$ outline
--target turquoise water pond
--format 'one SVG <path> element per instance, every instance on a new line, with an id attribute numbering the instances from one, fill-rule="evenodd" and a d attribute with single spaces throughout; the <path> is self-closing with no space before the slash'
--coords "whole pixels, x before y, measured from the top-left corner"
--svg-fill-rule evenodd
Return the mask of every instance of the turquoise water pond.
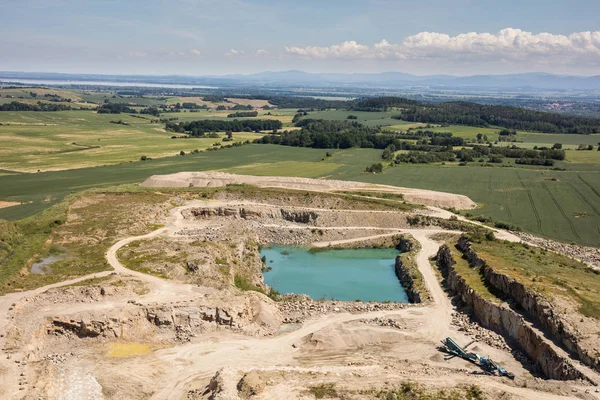
<path id="1" fill-rule="evenodd" d="M 289 293 L 306 294 L 315 299 L 325 298 L 346 301 L 378 301 L 409 302 L 406 293 L 396 277 L 394 270 L 395 257 L 400 253 L 393 249 L 358 249 L 326 250 L 311 252 L 306 248 L 285 246 L 271 246 L 260 251 L 261 255 L 266 257 L 266 262 L 272 269 L 264 273 L 264 279 L 266 284 L 284 294 Z"/>

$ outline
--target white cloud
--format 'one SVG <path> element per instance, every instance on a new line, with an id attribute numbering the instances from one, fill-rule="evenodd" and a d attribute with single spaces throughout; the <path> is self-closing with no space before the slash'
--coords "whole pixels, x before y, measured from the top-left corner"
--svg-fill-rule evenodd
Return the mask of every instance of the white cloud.
<path id="1" fill-rule="evenodd" d="M 198 56 L 202 53 L 199 50 L 195 49 L 190 49 L 188 53 L 193 56 Z"/>
<path id="2" fill-rule="evenodd" d="M 146 57 L 147 55 L 147 53 L 138 51 L 132 51 L 134 52 L 129 52 L 125 54 L 126 56 L 131 57 Z"/>
<path id="3" fill-rule="evenodd" d="M 600 31 L 590 32 L 576 32 L 567 36 L 544 33 L 535 34 L 518 29 L 506 28 L 495 34 L 471 32 L 454 36 L 432 32 L 422 32 L 415 35 L 406 37 L 397 45 L 384 40 L 371 46 L 360 44 L 354 41 L 347 41 L 341 44 L 324 47 L 315 46 L 299 47 L 285 47 L 286 53 L 311 58 L 329 59 L 333 58 L 342 59 L 428 59 L 437 58 L 488 59 L 522 61 L 532 60 L 542 61 L 554 60 L 560 62 L 575 62 L 583 60 L 600 61 Z"/>
<path id="4" fill-rule="evenodd" d="M 234 49 L 233 48 L 226 52 L 225 51 L 225 55 L 228 56 L 235 56 L 244 54 L 244 52 L 240 50 Z"/>
<path id="5" fill-rule="evenodd" d="M 260 56 L 268 54 L 267 50 L 263 49 L 260 49 L 255 52 L 256 57 L 257 56 Z"/>

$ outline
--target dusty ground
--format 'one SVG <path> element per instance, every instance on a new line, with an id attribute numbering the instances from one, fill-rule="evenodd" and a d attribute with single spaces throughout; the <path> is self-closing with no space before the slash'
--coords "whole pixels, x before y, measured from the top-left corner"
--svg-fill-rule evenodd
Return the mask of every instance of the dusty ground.
<path id="1" fill-rule="evenodd" d="M 14 202 L 4 201 L 0 201 L 0 208 L 4 208 L 13 206 L 21 204 L 20 202 Z"/>
<path id="2" fill-rule="evenodd" d="M 124 237 L 107 250 L 106 259 L 115 271 L 103 272 L 34 290 L 0 297 L 0 344 L 4 352 L 0 362 L 0 386 L 6 399 L 211 399 L 313 399 L 317 389 L 328 386 L 331 397 L 349 399 L 375 398 L 377 393 L 398 388 L 403 382 L 411 381 L 430 391 L 455 390 L 459 398 L 466 398 L 471 384 L 483 389 L 483 398 L 521 399 L 600 398 L 594 388 L 581 382 L 553 382 L 535 377 L 528 369 L 527 361 L 497 340 L 483 340 L 490 336 L 479 329 L 465 329 L 429 260 L 449 232 L 433 227 L 414 229 L 405 224 L 406 214 L 388 209 L 343 209 L 344 204 L 321 199 L 308 206 L 295 200 L 245 201 L 224 197 L 219 199 L 179 201 L 168 217 L 155 221 L 166 225 L 146 235 Z M 428 306 L 411 305 L 300 301 L 280 305 L 256 291 L 241 292 L 233 284 L 235 274 L 245 274 L 256 287 L 262 287 L 257 247 L 261 243 L 312 243 L 316 245 L 381 244 L 398 234 L 409 234 L 422 245 L 416 260 L 433 300 Z M 479 338 L 469 349 L 491 357 L 516 375 L 516 380 L 484 375 L 479 368 L 459 358 L 447 359 L 437 348 L 439 341 L 450 335 L 463 345 Z M 431 208 L 417 212 L 449 217 L 447 211 Z M 293 189 L 302 182 L 289 181 Z M 519 240 L 506 232 L 506 239 Z M 455 204 L 469 204 L 463 198 Z M 129 262 L 135 269 L 125 268 Z"/>
<path id="3" fill-rule="evenodd" d="M 442 207 L 453 207 L 457 209 L 473 209 L 476 205 L 468 196 L 419 189 L 401 188 L 393 186 L 369 184 L 358 182 L 301 178 L 259 176 L 237 175 L 219 172 L 181 172 L 168 175 L 154 175 L 141 184 L 147 187 L 218 187 L 230 184 L 245 184 L 257 186 L 319 191 L 323 192 L 332 191 L 377 191 L 402 194 L 407 201 L 414 203 Z"/>

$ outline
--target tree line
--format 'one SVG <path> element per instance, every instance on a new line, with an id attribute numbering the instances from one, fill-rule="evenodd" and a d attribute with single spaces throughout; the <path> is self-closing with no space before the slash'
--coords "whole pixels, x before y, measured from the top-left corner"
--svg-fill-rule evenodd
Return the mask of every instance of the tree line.
<path id="1" fill-rule="evenodd" d="M 577 117 L 546 112 L 529 110 L 516 107 L 493 105 L 484 105 L 466 102 L 447 102 L 438 104 L 427 104 L 423 103 L 398 110 L 399 114 L 392 118 L 413 122 L 449 124 L 456 124 L 485 127 L 492 126 L 498 126 L 514 130 L 524 130 L 551 133 L 588 134 L 600 133 L 600 119 Z"/>
<path id="2" fill-rule="evenodd" d="M 62 104 L 54 104 L 44 103 L 40 101 L 35 104 L 31 104 L 14 101 L 13 102 L 0 105 L 0 111 L 37 111 L 41 112 L 70 110 L 74 110 L 71 106 Z"/>
<path id="3" fill-rule="evenodd" d="M 255 119 L 249 120 L 238 120 L 236 119 L 232 121 L 224 120 L 203 120 L 184 122 L 167 121 L 165 127 L 168 131 L 179 133 L 186 133 L 192 136 L 202 136 L 207 132 L 220 132 L 224 131 L 239 132 L 277 131 L 282 128 L 282 123 L 278 120 Z"/>
<path id="4" fill-rule="evenodd" d="M 269 144 L 277 144 L 298 147 L 325 148 L 333 148 L 346 149 L 355 147 L 383 149 L 394 140 L 395 136 L 388 134 L 381 134 L 379 128 L 367 127 L 355 121 L 343 120 L 345 121 L 305 119 L 298 122 L 297 125 L 302 129 L 293 131 L 285 131 L 278 135 L 267 135 L 262 138 L 255 141 L 256 143 Z"/>

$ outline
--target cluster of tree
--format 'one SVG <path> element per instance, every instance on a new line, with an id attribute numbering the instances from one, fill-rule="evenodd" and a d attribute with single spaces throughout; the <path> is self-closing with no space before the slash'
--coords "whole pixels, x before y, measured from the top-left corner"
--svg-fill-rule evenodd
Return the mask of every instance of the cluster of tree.
<path id="1" fill-rule="evenodd" d="M 207 109 L 209 108 L 207 105 L 203 104 L 199 104 L 191 102 L 184 102 L 181 104 L 181 108 L 191 110 Z M 179 105 L 179 103 L 177 103 L 176 106 Z"/>
<path id="2" fill-rule="evenodd" d="M 564 160 L 566 156 L 565 150 L 559 149 L 551 149 L 545 148 L 536 150 L 534 149 L 528 149 L 518 148 L 515 146 L 509 147 L 493 147 L 489 148 L 489 154 L 499 155 L 500 156 L 510 158 L 522 158 L 543 159 Z M 478 149 L 483 146 L 474 146 L 478 148 Z"/>
<path id="3" fill-rule="evenodd" d="M 39 101 L 35 104 L 24 103 L 16 101 L 12 101 L 11 103 L 4 104 L 0 104 L 0 111 L 54 111 L 69 110 L 74 109 L 67 105 L 56 104 L 52 104 L 44 103 Z M 8 98 L 13 96 L 7 96 Z M 18 98 L 24 98 L 23 96 Z"/>
<path id="4" fill-rule="evenodd" d="M 160 116 L 160 112 L 158 108 L 154 106 L 150 107 L 148 107 L 141 110 L 140 113 L 141 114 L 146 114 L 158 117 Z"/>
<path id="5" fill-rule="evenodd" d="M 279 108 L 310 109 L 315 110 L 346 108 L 349 106 L 349 102 L 344 100 L 329 100 L 304 97 L 272 97 L 268 99 L 269 103 L 278 107 Z"/>
<path id="6" fill-rule="evenodd" d="M 308 114 L 308 112 L 304 110 L 298 110 L 298 111 L 294 116 L 292 120 L 292 122 L 295 126 L 299 126 L 298 124 L 303 116 L 307 116 Z"/>
<path id="7" fill-rule="evenodd" d="M 248 104 L 249 105 L 236 104 L 235 106 L 231 107 L 231 110 L 237 111 L 240 110 L 253 110 L 253 106 Z"/>
<path id="8" fill-rule="evenodd" d="M 227 101 L 224 96 L 220 95 L 205 95 L 204 97 L 203 95 L 203 100 L 209 102 L 227 102 Z"/>
<path id="9" fill-rule="evenodd" d="M 593 150 L 593 145 L 580 144 L 576 150 Z"/>
<path id="10" fill-rule="evenodd" d="M 373 98 L 367 98 L 361 99 L 351 102 L 349 109 L 356 111 L 367 111 L 372 112 L 387 111 L 391 108 L 397 108 L 412 107 L 422 104 L 417 101 L 399 97 L 375 97 Z"/>
<path id="11" fill-rule="evenodd" d="M 372 173 L 379 173 L 383 172 L 384 167 L 382 163 L 375 163 L 371 165 L 367 167 L 366 166 L 365 172 Z"/>
<path id="12" fill-rule="evenodd" d="M 166 122 L 166 129 L 173 132 L 182 133 L 187 133 L 193 136 L 202 136 L 207 132 L 219 132 L 223 131 L 240 132 L 256 132 L 268 130 L 276 131 L 282 127 L 281 121 L 277 120 L 267 120 L 263 119 L 247 120 L 236 120 L 231 121 L 223 120 L 206 120 L 183 122 L 174 122 L 170 121 Z"/>
<path id="13" fill-rule="evenodd" d="M 239 118 L 252 117 L 256 117 L 258 116 L 258 112 L 256 111 L 240 111 L 242 112 L 237 112 L 229 114 L 228 117 L 229 118 Z"/>
<path id="14" fill-rule="evenodd" d="M 455 161 L 456 157 L 455 153 L 450 151 L 433 152 L 415 151 L 409 151 L 409 153 L 404 153 L 396 155 L 395 164 L 404 163 L 413 163 L 413 164 L 442 162 L 451 161 Z"/>
<path id="15" fill-rule="evenodd" d="M 55 111 L 72 110 L 73 108 L 67 105 L 59 104 L 51 104 L 40 102 L 34 105 L 30 104 L 13 101 L 13 102 L 5 104 L 0 105 L 0 111 Z"/>
<path id="16" fill-rule="evenodd" d="M 482 161 L 485 156 L 490 163 L 502 163 L 502 158 L 513 158 L 522 161 L 517 163 L 521 164 L 540 165 L 554 165 L 554 160 L 564 160 L 565 156 L 564 150 L 552 148 L 542 148 L 535 150 L 518 148 L 514 146 L 510 148 L 504 147 L 482 146 L 477 145 L 470 148 L 464 148 L 457 150 L 452 150 L 452 146 L 437 146 L 429 144 L 412 144 L 408 142 L 401 142 L 395 141 L 386 147 L 382 155 L 382 159 L 399 163 L 432 163 L 458 160 L 463 163 L 476 161 L 477 160 Z M 409 150 L 409 153 L 399 154 L 394 158 L 394 152 L 398 150 Z"/>
<path id="17" fill-rule="evenodd" d="M 517 164 L 529 165 L 548 166 L 553 166 L 554 164 L 554 160 L 549 159 L 537 158 L 520 158 L 515 160 L 516 165 Z"/>
<path id="18" fill-rule="evenodd" d="M 401 133 L 398 135 L 404 139 L 411 140 L 419 140 L 424 138 L 437 137 L 452 137 L 453 134 L 450 132 L 436 132 L 429 130 L 410 130 L 405 133 Z"/>
<path id="19" fill-rule="evenodd" d="M 137 113 L 135 109 L 131 108 L 128 104 L 124 103 L 105 103 L 97 109 L 97 112 L 101 114 L 112 114 L 129 113 L 133 114 Z"/>
<path id="20" fill-rule="evenodd" d="M 68 98 L 64 98 L 57 94 L 53 94 L 47 93 L 45 94 L 44 95 L 44 99 L 48 101 L 55 102 L 72 102 L 72 99 Z M 31 92 L 32 97 L 37 97 L 37 93 Z M 35 96 L 32 95 L 35 94 Z"/>
<path id="21" fill-rule="evenodd" d="M 378 128 L 367 127 L 357 122 L 306 119 L 301 121 L 301 129 L 294 131 L 284 131 L 280 136 L 268 135 L 256 141 L 257 143 L 270 144 L 276 144 L 299 147 L 326 148 L 335 148 L 344 149 L 356 147 L 385 149 L 393 140 L 395 136 L 380 134 Z"/>
<path id="22" fill-rule="evenodd" d="M 398 115 L 393 118 L 414 122 L 458 124 L 476 126 L 500 126 L 512 130 L 517 129 L 553 133 L 589 134 L 600 133 L 600 119 L 576 117 L 546 112 L 535 111 L 514 107 L 495 105 L 484 105 L 466 102 L 445 102 L 447 103 L 433 104 L 417 103 L 411 106 L 403 107 Z M 507 131 L 506 136 L 514 136 L 514 131 Z"/>

